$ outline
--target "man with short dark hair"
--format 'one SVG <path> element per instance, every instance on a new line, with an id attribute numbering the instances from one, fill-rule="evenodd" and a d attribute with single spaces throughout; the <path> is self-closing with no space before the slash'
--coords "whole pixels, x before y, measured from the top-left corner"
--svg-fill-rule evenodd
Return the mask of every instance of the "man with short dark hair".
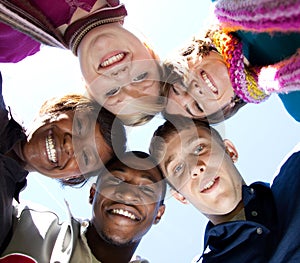
<path id="1" fill-rule="evenodd" d="M 90 202 L 93 207 L 93 215 L 91 221 L 79 221 L 70 216 L 70 221 L 60 224 L 56 215 L 51 212 L 40 212 L 27 207 L 14 217 L 15 225 L 11 241 L 2 255 L 2 261 L 12 259 L 22 256 L 40 262 L 94 262 L 109 263 L 148 262 L 140 259 L 131 261 L 133 255 L 143 236 L 148 232 L 152 225 L 159 222 L 165 210 L 164 200 L 166 185 L 159 170 L 151 159 L 148 154 L 140 152 L 127 152 L 121 157 L 111 160 L 99 174 L 97 184 L 93 184 L 90 191 Z"/>
<path id="2" fill-rule="evenodd" d="M 197 258 L 197 262 L 265 262 L 298 262 L 300 255 L 300 238 L 299 234 L 300 226 L 300 200 L 299 196 L 300 182 L 300 147 L 293 152 L 281 168 L 271 187 L 267 183 L 255 182 L 248 186 L 235 166 L 238 157 L 238 153 L 233 143 L 228 140 L 223 140 L 217 131 L 204 122 L 184 118 L 176 117 L 158 128 L 154 134 L 151 142 L 150 151 L 157 161 L 164 175 L 173 189 L 174 197 L 184 203 L 190 202 L 209 219 L 205 233 L 203 254 Z"/>

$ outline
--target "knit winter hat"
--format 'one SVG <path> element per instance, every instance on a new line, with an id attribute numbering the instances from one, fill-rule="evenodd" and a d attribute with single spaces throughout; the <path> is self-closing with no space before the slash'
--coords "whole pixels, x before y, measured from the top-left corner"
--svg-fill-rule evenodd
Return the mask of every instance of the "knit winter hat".
<path id="1" fill-rule="evenodd" d="M 77 56 L 77 50 L 79 45 L 81 41 L 88 32 L 93 29 L 99 26 L 110 23 L 118 22 L 122 24 L 124 20 L 124 18 L 127 14 L 124 4 L 113 6 L 108 6 L 100 9 L 85 17 L 74 22 L 68 26 L 66 30 L 64 35 L 64 39 L 67 45 L 72 52 Z"/>
<path id="2" fill-rule="evenodd" d="M 300 4 L 299 0 L 254 0 L 247 1 L 225 0 L 218 0 L 215 7 L 215 14 L 222 26 L 224 30 L 229 31 L 244 30 L 260 32 L 273 32 L 278 31 L 282 32 L 295 31 L 299 31 L 300 18 Z"/>

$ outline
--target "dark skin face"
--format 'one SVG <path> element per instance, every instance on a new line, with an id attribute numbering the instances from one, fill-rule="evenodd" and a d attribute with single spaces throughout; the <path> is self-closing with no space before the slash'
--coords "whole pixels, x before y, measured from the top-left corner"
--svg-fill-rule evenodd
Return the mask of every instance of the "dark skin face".
<path id="1" fill-rule="evenodd" d="M 109 167 L 109 171 L 102 175 L 97 187 L 95 185 L 91 188 L 90 199 L 93 203 L 93 213 L 92 224 L 89 228 L 86 235 L 90 247 L 95 257 L 102 262 L 129 262 L 135 250 L 143 236 L 148 232 L 152 225 L 158 223 L 165 210 L 165 206 L 160 204 L 163 190 L 162 179 L 159 171 L 150 161 L 143 159 L 138 159 L 138 168 L 136 158 L 128 157 L 122 160 L 126 165 L 118 160 Z"/>
<path id="2" fill-rule="evenodd" d="M 105 141 L 99 129 L 99 123 L 96 123 L 92 116 L 85 113 L 77 113 L 75 118 L 74 112 L 68 111 L 50 119 L 45 122 L 38 119 L 35 123 L 37 127 L 28 138 L 26 144 L 23 145 L 21 157 L 26 163 L 26 169 L 33 171 L 37 171 L 52 178 L 68 178 L 80 176 L 81 174 L 91 172 L 98 169 L 112 157 L 112 151 Z"/>

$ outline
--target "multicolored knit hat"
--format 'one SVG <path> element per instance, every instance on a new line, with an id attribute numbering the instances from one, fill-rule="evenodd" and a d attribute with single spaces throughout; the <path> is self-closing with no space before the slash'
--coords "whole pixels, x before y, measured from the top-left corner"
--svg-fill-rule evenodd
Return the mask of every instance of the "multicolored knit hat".
<path id="1" fill-rule="evenodd" d="M 215 14 L 225 31 L 231 31 L 243 30 L 259 32 L 274 32 L 279 31 L 281 32 L 300 31 L 300 0 L 264 0 L 246 1 L 224 0 L 218 0 L 215 6 Z"/>
<path id="2" fill-rule="evenodd" d="M 233 89 L 236 95 L 245 102 L 250 103 L 259 103 L 268 98 L 268 94 L 259 88 L 257 84 L 259 68 L 252 68 L 247 66 L 244 62 L 244 58 L 242 50 L 242 42 L 231 34 L 227 34 L 221 30 L 220 26 L 216 26 L 207 31 L 204 35 L 193 39 L 189 45 L 179 51 L 179 56 L 173 57 L 164 62 L 165 69 L 168 73 L 169 79 L 167 80 L 170 84 L 173 80 L 181 81 L 183 85 L 187 87 L 190 73 L 189 67 L 189 63 L 195 63 L 199 58 L 204 57 L 209 54 L 210 51 L 214 50 L 218 52 L 222 55 L 228 70 Z"/>
<path id="3" fill-rule="evenodd" d="M 245 1 L 223 0 L 218 0 L 215 6 L 215 14 L 224 32 L 231 32 L 239 30 L 258 32 L 281 32 L 285 33 L 292 32 L 300 32 L 300 0 L 265 0 Z M 260 90 L 262 90 L 267 94 L 274 93 L 285 93 L 296 90 L 300 90 L 300 52 L 299 48 L 294 55 L 278 63 L 266 67 L 262 67 L 259 71 L 258 85 Z"/>
<path id="4" fill-rule="evenodd" d="M 258 75 L 261 68 L 257 67 L 251 67 L 246 65 L 245 60 L 243 53 L 242 46 L 242 42 L 236 37 L 230 33 L 225 33 L 220 28 L 217 30 L 212 30 L 207 33 L 209 37 L 212 41 L 212 43 L 223 57 L 228 69 L 231 82 L 235 94 L 239 97 L 244 101 L 248 103 L 259 103 L 267 99 L 270 96 L 264 90 L 258 86 Z"/>

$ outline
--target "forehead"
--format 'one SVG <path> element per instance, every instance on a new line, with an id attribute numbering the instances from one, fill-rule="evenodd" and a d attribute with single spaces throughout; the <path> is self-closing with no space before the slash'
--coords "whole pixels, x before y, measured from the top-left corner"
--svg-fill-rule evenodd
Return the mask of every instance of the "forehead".
<path id="1" fill-rule="evenodd" d="M 213 136 L 211 136 L 211 131 L 206 127 L 201 127 L 194 125 L 193 126 L 189 126 L 182 130 L 175 132 L 177 133 L 170 134 L 166 144 L 168 146 L 175 143 L 176 144 L 172 147 L 178 147 L 182 146 L 183 148 L 187 146 L 192 142 L 198 139 L 204 138 L 209 139 Z"/>
<path id="2" fill-rule="evenodd" d="M 164 148 L 165 149 L 164 156 L 162 156 L 162 162 L 164 164 L 159 166 L 164 170 L 165 166 L 176 158 L 180 156 L 182 157 L 190 153 L 193 148 L 200 143 L 211 144 L 213 143 L 210 130 L 205 127 L 199 127 L 193 126 L 195 127 L 190 127 L 179 132 L 171 135 L 167 141 Z"/>
<path id="3" fill-rule="evenodd" d="M 152 161 L 146 158 L 140 158 L 133 156 L 129 156 L 131 157 L 126 157 L 116 161 L 108 166 L 107 169 L 110 172 L 116 171 L 120 171 L 129 178 L 138 179 L 140 178 L 149 179 L 149 181 L 156 182 L 161 181 L 162 177 L 160 172 L 158 168 L 156 167 Z"/>

